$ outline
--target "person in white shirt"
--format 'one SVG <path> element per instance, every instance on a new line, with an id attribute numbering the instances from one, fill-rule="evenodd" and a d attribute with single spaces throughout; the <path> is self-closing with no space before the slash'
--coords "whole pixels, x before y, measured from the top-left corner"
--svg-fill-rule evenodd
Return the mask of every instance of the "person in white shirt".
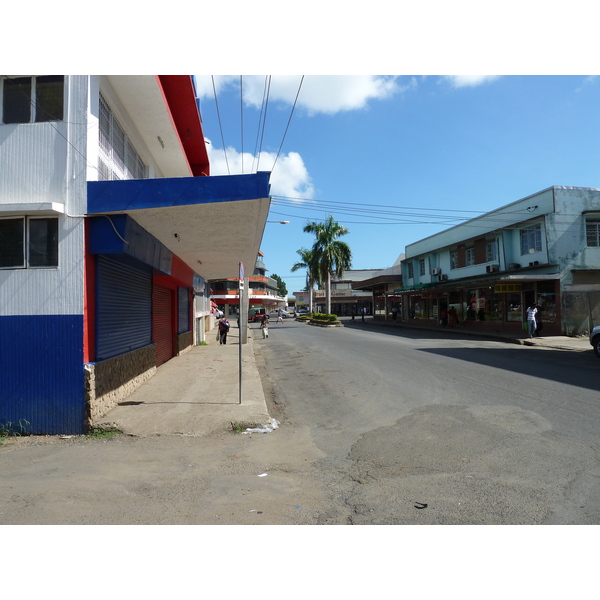
<path id="1" fill-rule="evenodd" d="M 529 338 L 533 338 L 537 327 L 536 315 L 538 311 L 537 307 L 534 302 L 530 307 L 527 308 L 527 314 L 528 336 Z"/>

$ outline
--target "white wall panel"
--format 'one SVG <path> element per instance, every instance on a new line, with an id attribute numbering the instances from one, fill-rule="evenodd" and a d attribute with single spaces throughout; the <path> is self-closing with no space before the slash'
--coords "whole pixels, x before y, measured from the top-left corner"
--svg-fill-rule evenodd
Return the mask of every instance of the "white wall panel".
<path id="1" fill-rule="evenodd" d="M 59 220 L 59 268 L 37 268 L 0 270 L 0 316 L 49 315 L 64 315 L 83 314 L 84 272 L 84 223 L 82 219 L 72 219 L 62 216 Z"/>

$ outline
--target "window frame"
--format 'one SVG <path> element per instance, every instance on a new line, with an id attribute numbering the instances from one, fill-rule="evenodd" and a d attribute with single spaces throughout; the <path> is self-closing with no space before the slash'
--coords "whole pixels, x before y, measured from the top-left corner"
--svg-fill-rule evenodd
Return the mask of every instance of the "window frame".
<path id="1" fill-rule="evenodd" d="M 491 240 L 486 240 L 486 262 L 493 262 L 498 260 L 498 243 L 496 239 Z"/>
<path id="2" fill-rule="evenodd" d="M 99 107 L 98 168 L 99 180 L 115 180 L 148 179 L 148 168 L 123 127 L 105 96 L 100 92 L 99 97 Z"/>
<path id="3" fill-rule="evenodd" d="M 470 246 L 465 248 L 465 266 L 471 266 L 475 265 L 475 250 L 474 246 Z"/>
<path id="4" fill-rule="evenodd" d="M 450 269 L 453 270 L 458 268 L 458 251 L 456 250 L 452 250 L 449 252 L 450 264 Z"/>
<path id="5" fill-rule="evenodd" d="M 422 277 L 426 275 L 426 259 L 424 258 L 420 258 L 419 261 L 419 276 Z"/>
<path id="6" fill-rule="evenodd" d="M 0 124 L 5 125 L 34 124 L 52 122 L 61 122 L 65 120 L 66 98 L 66 77 L 63 75 L 24 75 L 20 76 L 9 77 L 5 76 L 1 78 L 0 93 Z M 5 82 L 19 79 L 29 79 L 29 104 L 28 108 L 29 116 L 28 120 L 21 119 L 5 122 Z M 62 95 L 61 99 L 62 107 L 62 113 L 59 117 L 41 119 L 39 115 L 40 111 L 38 89 L 39 80 L 46 79 L 50 77 L 62 77 Z M 25 99 L 22 104 L 25 105 Z"/>
<path id="7" fill-rule="evenodd" d="M 521 256 L 542 252 L 543 248 L 542 239 L 542 226 L 540 222 L 520 229 L 520 242 Z"/>
<path id="8" fill-rule="evenodd" d="M 10 220 L 23 222 L 22 233 L 22 260 L 21 264 L 4 266 L 0 266 L 0 270 L 45 269 L 57 269 L 59 265 L 59 241 L 60 235 L 59 218 L 45 215 L 32 215 L 28 216 L 22 216 L 0 217 L 0 221 L 5 221 Z M 40 220 L 51 220 L 56 222 L 56 246 L 55 250 L 56 260 L 56 264 L 43 264 L 31 265 L 31 245 L 30 222 Z"/>
<path id="9" fill-rule="evenodd" d="M 585 231 L 586 247 L 593 247 L 595 248 L 600 247 L 600 214 L 595 215 L 585 216 Z M 593 237 L 595 237 L 595 243 L 590 243 L 591 238 L 590 234 L 592 229 L 589 225 L 593 225 Z"/>

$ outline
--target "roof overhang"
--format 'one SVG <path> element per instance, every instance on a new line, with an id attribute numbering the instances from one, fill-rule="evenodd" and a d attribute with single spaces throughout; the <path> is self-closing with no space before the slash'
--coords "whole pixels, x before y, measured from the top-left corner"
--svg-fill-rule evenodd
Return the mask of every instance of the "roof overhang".
<path id="1" fill-rule="evenodd" d="M 158 76 L 141 75 L 137 76 L 125 75 L 105 76 L 114 91 L 159 168 L 162 175 L 169 177 L 186 177 L 194 174 L 179 133 L 181 129 L 175 121 L 174 115 L 179 113 L 178 109 L 169 106 L 166 92 Z M 204 143 L 201 127 L 191 127 L 195 139 L 201 136 Z M 187 102 L 195 104 L 194 94 L 186 95 Z M 200 124 L 198 114 L 197 119 Z"/>
<path id="2" fill-rule="evenodd" d="M 88 182 L 88 216 L 125 214 L 133 219 L 194 271 L 207 280 L 239 276 L 239 262 L 243 263 L 248 271 L 252 271 L 258 254 L 270 205 L 268 171 L 244 175 Z"/>
<path id="3" fill-rule="evenodd" d="M 401 283 L 401 275 L 383 275 L 376 277 L 352 284 L 352 290 L 368 290 L 380 285 L 392 283 Z"/>
<path id="4" fill-rule="evenodd" d="M 431 283 L 419 284 L 394 290 L 394 292 L 407 292 L 419 291 L 425 289 L 431 289 L 448 290 L 456 288 L 462 288 L 466 286 L 492 286 L 496 283 L 500 283 L 513 282 L 511 283 L 551 280 L 556 280 L 560 279 L 559 273 L 547 274 L 521 273 L 519 274 L 509 274 L 492 277 L 485 277 L 453 280 L 443 283 Z"/>

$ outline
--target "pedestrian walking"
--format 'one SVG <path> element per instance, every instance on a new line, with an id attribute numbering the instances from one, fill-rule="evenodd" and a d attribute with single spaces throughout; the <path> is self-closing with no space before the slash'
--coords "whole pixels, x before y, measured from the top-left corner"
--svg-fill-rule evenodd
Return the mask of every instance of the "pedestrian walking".
<path id="1" fill-rule="evenodd" d="M 226 344 L 227 334 L 230 328 L 230 324 L 228 320 L 224 317 L 219 320 L 218 328 L 219 330 L 219 341 L 221 345 Z"/>
<path id="2" fill-rule="evenodd" d="M 537 323 L 536 316 L 538 311 L 537 307 L 534 302 L 530 307 L 527 308 L 527 323 L 528 337 L 533 338 L 537 327 Z"/>
<path id="3" fill-rule="evenodd" d="M 265 314 L 261 320 L 261 323 L 260 328 L 262 331 L 262 335 L 263 339 L 265 339 L 269 337 L 268 332 L 269 319 L 268 315 Z"/>
<path id="4" fill-rule="evenodd" d="M 351 314 L 351 319 L 354 323 L 355 319 L 356 311 L 354 307 L 352 307 Z"/>
<path id="5" fill-rule="evenodd" d="M 392 309 L 392 318 L 394 323 L 396 323 L 398 310 L 396 306 L 395 305 Z"/>

